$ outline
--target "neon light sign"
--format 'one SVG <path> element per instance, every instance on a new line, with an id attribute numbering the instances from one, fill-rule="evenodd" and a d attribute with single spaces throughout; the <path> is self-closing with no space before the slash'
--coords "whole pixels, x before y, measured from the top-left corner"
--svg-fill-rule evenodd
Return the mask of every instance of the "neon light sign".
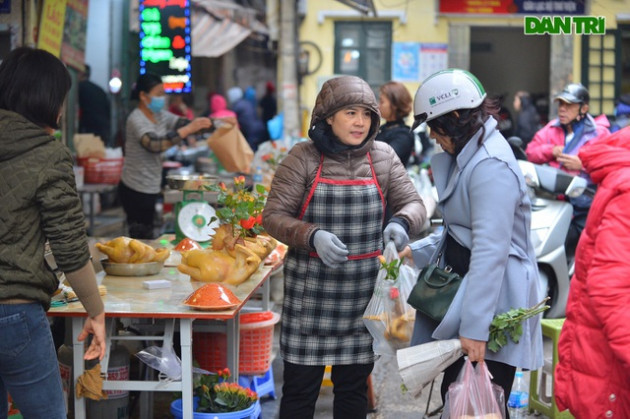
<path id="1" fill-rule="evenodd" d="M 140 28 L 140 73 L 152 72 L 161 76 L 167 93 L 189 93 L 191 89 L 191 41 L 190 18 L 190 0 L 139 0 Z"/>

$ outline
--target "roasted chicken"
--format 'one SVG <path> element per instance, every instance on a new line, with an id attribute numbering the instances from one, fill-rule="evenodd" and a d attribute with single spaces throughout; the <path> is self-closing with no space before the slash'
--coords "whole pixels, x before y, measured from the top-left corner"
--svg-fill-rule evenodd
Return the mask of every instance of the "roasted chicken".
<path id="1" fill-rule="evenodd" d="M 194 280 L 206 282 L 221 282 L 233 285 L 240 284 L 249 278 L 258 268 L 261 262 L 261 258 L 245 246 L 237 244 L 234 250 L 234 258 L 227 251 L 219 250 L 193 250 L 182 252 L 182 261 L 177 267 L 179 271 L 190 276 Z"/>
<path id="2" fill-rule="evenodd" d="M 101 252 L 108 256 L 110 262 L 117 263 L 135 263 L 162 262 L 167 259 L 170 254 L 170 250 L 166 249 L 156 249 L 138 240 L 132 239 L 128 237 L 121 236 L 104 243 L 96 243 L 96 248 Z"/>

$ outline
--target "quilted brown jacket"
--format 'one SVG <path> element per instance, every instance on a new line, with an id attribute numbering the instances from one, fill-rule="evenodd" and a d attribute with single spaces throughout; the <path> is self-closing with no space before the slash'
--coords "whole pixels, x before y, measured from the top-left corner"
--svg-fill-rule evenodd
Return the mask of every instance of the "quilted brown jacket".
<path id="1" fill-rule="evenodd" d="M 385 143 L 374 140 L 379 128 L 380 120 L 378 105 L 370 88 L 363 80 L 353 76 L 345 76 L 329 80 L 322 87 L 313 110 L 309 133 L 312 141 L 299 143 L 295 145 L 276 171 L 263 215 L 263 225 L 267 232 L 275 238 L 288 245 L 312 250 L 310 238 L 319 226 L 298 220 L 299 212 L 315 180 L 322 152 L 325 156 L 324 164 L 321 175 L 326 178 L 339 179 L 363 179 L 372 177 L 367 157 L 369 151 L 378 182 L 389 205 L 392 209 L 394 218 L 402 219 L 407 224 L 410 236 L 418 234 L 426 216 L 426 209 L 407 173 L 392 147 Z M 358 105 L 366 107 L 372 111 L 372 121 L 369 133 L 364 143 L 356 147 L 346 147 L 339 151 L 330 151 L 340 143 L 334 137 L 326 122 L 327 117 L 342 109 L 352 105 Z"/>
<path id="2" fill-rule="evenodd" d="M 44 243 L 48 240 L 59 268 L 66 273 L 74 272 L 85 265 L 90 258 L 81 203 L 77 193 L 73 169 L 73 159 L 67 147 L 46 133 L 43 129 L 16 113 L 0 109 L 0 192 L 0 284 L 0 299 L 19 298 L 39 301 L 47 308 L 50 303 L 50 296 L 58 288 L 58 281 L 44 259 Z"/>

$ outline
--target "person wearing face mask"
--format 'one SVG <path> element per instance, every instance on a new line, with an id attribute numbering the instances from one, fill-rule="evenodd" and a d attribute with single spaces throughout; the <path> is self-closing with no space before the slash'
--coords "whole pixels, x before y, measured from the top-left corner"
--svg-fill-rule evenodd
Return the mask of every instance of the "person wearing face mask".
<path id="1" fill-rule="evenodd" d="M 131 98 L 138 101 L 138 105 L 129 115 L 126 125 L 125 156 L 121 179 L 118 190 L 123 208 L 126 214 L 130 237 L 141 239 L 155 239 L 153 220 L 156 202 L 161 191 L 162 169 L 162 152 L 175 145 L 181 144 L 185 138 L 200 131 L 211 127 L 211 120 L 205 117 L 200 117 L 190 120 L 180 117 L 165 110 L 166 98 L 164 87 L 160 76 L 148 72 L 139 76 L 134 87 Z"/>
<path id="2" fill-rule="evenodd" d="M 418 89 L 414 101 L 415 125 L 427 122 L 431 135 L 445 151 L 432 155 L 431 166 L 439 198 L 438 205 L 444 221 L 444 229 L 408 245 L 400 255 L 412 258 L 418 268 L 438 261 L 443 269 L 447 264 L 464 279 L 444 318 L 439 323 L 417 311 L 411 346 L 437 340 L 458 339 L 471 362 L 486 362 L 495 383 L 503 388 L 504 394 L 509 395 L 517 367 L 533 370 L 543 366 L 542 334 L 539 315 L 522 323 L 522 335 L 518 344 L 510 341 L 496 353 L 487 350 L 489 327 L 494 316 L 514 308 L 530 308 L 543 299 L 534 251 L 530 238 L 531 206 L 524 178 L 508 143 L 498 129 L 496 104 L 488 98 L 482 85 L 474 75 L 465 70 L 447 69 L 429 76 Z M 441 392 L 443 401 L 450 384 L 456 380 L 464 361 L 463 357 L 445 369 Z"/>
<path id="3" fill-rule="evenodd" d="M 574 176 L 580 176 L 586 179 L 590 188 L 596 188 L 583 166 L 578 154 L 582 148 L 592 143 L 597 139 L 610 133 L 609 129 L 610 125 L 605 113 L 595 118 L 589 114 L 589 92 L 584 86 L 578 83 L 568 84 L 555 98 L 558 106 L 558 117 L 550 122 L 536 133 L 526 149 L 526 154 L 529 161 L 538 164 L 548 164 L 553 167 L 557 167 Z M 569 199 L 573 207 L 573 217 L 567 244 L 570 252 L 574 249 L 578 239 L 585 226 L 586 220 L 592 201 L 591 197 L 584 195 Z"/>
<path id="4" fill-rule="evenodd" d="M 326 365 L 330 365 L 335 397 L 332 417 L 345 419 L 366 418 L 368 405 L 367 380 L 374 365 L 373 339 L 363 323 L 362 317 L 373 292 L 380 264 L 378 257 L 385 243 L 392 241 L 400 251 L 408 241 L 408 234 L 418 234 L 426 216 L 426 211 L 419 195 L 392 147 L 375 139 L 380 124 L 380 114 L 373 91 L 365 81 L 355 76 L 344 76 L 325 81 L 314 105 L 309 132 L 310 141 L 296 144 L 276 171 L 263 214 L 263 226 L 270 235 L 289 246 L 284 266 L 285 295 L 283 303 L 280 349 L 284 364 L 284 381 L 279 418 L 312 418 Z M 385 203 L 391 207 L 393 216 L 383 231 Z"/>

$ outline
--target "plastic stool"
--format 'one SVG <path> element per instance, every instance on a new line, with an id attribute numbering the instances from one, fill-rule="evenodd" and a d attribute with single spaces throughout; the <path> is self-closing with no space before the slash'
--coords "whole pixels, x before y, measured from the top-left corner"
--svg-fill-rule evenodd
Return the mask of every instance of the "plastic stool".
<path id="1" fill-rule="evenodd" d="M 375 411 L 376 407 L 376 403 L 373 391 L 372 384 L 371 373 L 368 377 L 367 382 L 368 390 L 367 388 L 368 406 L 368 411 Z M 328 365 L 325 368 L 324 376 L 322 382 L 322 387 L 332 387 L 333 385 L 330 376 L 332 370 L 332 366 Z"/>
<path id="2" fill-rule="evenodd" d="M 529 408 L 545 415 L 551 419 L 557 419 L 574 418 L 567 410 L 559 413 L 554 396 L 554 373 L 556 365 L 558 361 L 558 343 L 562 327 L 565 319 L 542 319 L 541 322 L 543 336 L 551 339 L 553 347 L 553 352 L 551 364 L 546 360 L 545 365 L 541 371 L 540 384 L 538 382 L 538 370 L 531 371 L 530 378 Z M 547 374 L 551 375 L 551 397 L 547 396 L 546 391 Z"/>
<path id="3" fill-rule="evenodd" d="M 275 385 L 272 367 L 271 364 L 269 369 L 263 376 L 253 375 L 249 375 L 239 374 L 239 385 L 249 388 L 257 393 L 259 399 L 268 394 L 272 399 L 276 399 L 275 390 Z"/>

